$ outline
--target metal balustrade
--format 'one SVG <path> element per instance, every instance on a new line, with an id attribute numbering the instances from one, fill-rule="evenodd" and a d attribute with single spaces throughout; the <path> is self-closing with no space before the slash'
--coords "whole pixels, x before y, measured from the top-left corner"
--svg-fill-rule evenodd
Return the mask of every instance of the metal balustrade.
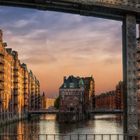
<path id="1" fill-rule="evenodd" d="M 52 3 L 57 4 L 62 4 L 63 6 L 67 6 L 68 4 L 72 5 L 72 3 L 78 3 L 76 2 L 83 4 L 89 4 L 106 6 L 114 6 L 112 7 L 116 6 L 120 8 L 131 10 L 129 8 L 137 8 L 135 9 L 132 10 L 136 10 L 137 9 L 139 12 L 140 5 L 140 1 L 138 0 L 63 0 L 59 1 L 55 0 L 51 2 L 49 1 L 51 0 L 36 0 L 32 1 L 22 0 L 23 1 L 19 0 L 12 0 L 14 1 L 8 0 L 0 0 L 0 3 L 8 5 L 10 4 L 13 5 L 26 6 L 24 5 L 33 7 L 35 6 L 36 8 L 36 5 L 42 6 L 44 7 L 43 3 L 44 4 L 48 4 Z"/>
<path id="2" fill-rule="evenodd" d="M 0 134 L 0 140 L 140 140 L 140 136 L 130 136 L 126 134 L 33 134 L 35 135 L 31 134 Z"/>
<path id="3" fill-rule="evenodd" d="M 118 6 L 122 6 L 123 8 L 123 6 L 134 7 L 139 8 L 140 4 L 140 2 L 139 1 L 135 1 L 129 0 L 131 1 L 127 0 L 79 0 L 80 2 L 84 4 L 84 3 L 95 4 L 110 5 Z M 75 0 L 68 0 L 66 1 L 72 2 Z M 77 0 L 74 1 L 77 2 Z"/>

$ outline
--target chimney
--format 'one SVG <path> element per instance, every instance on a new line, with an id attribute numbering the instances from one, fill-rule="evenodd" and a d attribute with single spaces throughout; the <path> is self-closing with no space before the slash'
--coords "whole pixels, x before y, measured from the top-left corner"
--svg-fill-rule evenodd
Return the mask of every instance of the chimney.
<path id="1" fill-rule="evenodd" d="M 66 79 L 66 76 L 64 76 L 64 83 Z"/>
<path id="2" fill-rule="evenodd" d="M 18 55 L 17 51 L 13 51 L 12 53 L 14 57 L 14 58 L 18 60 Z"/>
<path id="3" fill-rule="evenodd" d="M 10 55 L 12 53 L 12 49 L 10 48 L 6 48 L 6 50 Z"/>

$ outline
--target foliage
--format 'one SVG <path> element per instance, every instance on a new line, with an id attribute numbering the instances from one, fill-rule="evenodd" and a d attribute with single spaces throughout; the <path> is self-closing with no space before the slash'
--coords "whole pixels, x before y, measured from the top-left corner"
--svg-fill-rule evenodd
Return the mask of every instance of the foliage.
<path id="1" fill-rule="evenodd" d="M 59 109 L 60 96 L 58 96 L 55 101 L 54 103 L 54 107 L 57 109 Z"/>

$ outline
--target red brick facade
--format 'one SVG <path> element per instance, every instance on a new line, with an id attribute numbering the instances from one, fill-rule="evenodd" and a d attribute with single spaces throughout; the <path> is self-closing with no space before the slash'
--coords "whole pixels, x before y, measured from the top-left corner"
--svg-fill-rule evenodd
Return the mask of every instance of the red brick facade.
<path id="1" fill-rule="evenodd" d="M 119 82 L 117 86 L 116 87 L 116 92 L 115 90 L 116 94 L 115 96 L 116 96 L 115 104 L 116 102 L 116 109 L 121 109 L 122 111 L 123 107 L 123 82 Z"/>
<path id="2" fill-rule="evenodd" d="M 115 109 L 116 108 L 115 103 L 115 91 L 108 91 L 110 92 L 103 93 L 99 95 L 98 94 L 95 98 L 95 108 L 98 109 L 108 109 L 106 110 L 110 109 L 108 110 L 113 109 Z"/>
<path id="3" fill-rule="evenodd" d="M 60 88 L 59 90 L 60 100 L 60 111 L 65 111 L 63 112 L 69 111 L 82 112 L 86 112 L 94 107 L 93 99 L 95 94 L 94 93 L 94 79 L 91 77 L 79 77 L 69 76 L 68 78 L 64 77 L 64 82 Z"/>
<path id="4" fill-rule="evenodd" d="M 98 109 L 110 110 L 117 109 L 123 109 L 123 82 L 119 82 L 114 91 L 110 91 L 105 93 L 99 94 L 101 95 L 96 95 L 95 98 L 95 108 Z"/>

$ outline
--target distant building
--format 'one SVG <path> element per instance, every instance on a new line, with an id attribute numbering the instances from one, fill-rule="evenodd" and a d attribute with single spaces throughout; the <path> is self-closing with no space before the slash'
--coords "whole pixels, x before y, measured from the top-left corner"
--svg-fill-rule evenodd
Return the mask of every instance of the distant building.
<path id="1" fill-rule="evenodd" d="M 35 110 L 40 108 L 40 84 L 36 77 L 34 76 L 32 71 L 30 69 L 29 76 L 29 82 L 30 80 L 29 87 L 30 87 L 29 92 L 30 99 L 29 104 L 29 110 Z"/>
<path id="2" fill-rule="evenodd" d="M 92 76 L 90 77 L 79 77 L 69 76 L 68 78 L 64 77 L 64 81 L 59 90 L 60 102 L 60 111 L 68 112 L 66 111 L 75 112 L 85 112 L 93 108 L 94 106 L 93 100 L 94 94 L 94 80 Z"/>
<path id="3" fill-rule="evenodd" d="M 123 82 L 121 81 L 117 84 L 116 88 L 115 93 L 116 91 L 116 96 L 115 94 L 116 98 L 115 96 L 116 100 L 115 98 L 116 109 L 121 109 L 122 111 L 124 107 L 123 98 Z"/>
<path id="4" fill-rule="evenodd" d="M 54 106 L 55 99 L 53 98 L 48 98 L 44 92 L 43 93 L 42 97 L 41 95 L 42 99 L 41 101 L 42 103 L 42 107 L 40 108 L 44 109 L 47 109 L 51 107 L 55 107 Z"/>
<path id="5" fill-rule="evenodd" d="M 50 107 L 54 107 L 54 105 L 55 99 L 53 98 L 47 98 L 46 101 L 46 108 L 49 109 Z"/>
<path id="6" fill-rule="evenodd" d="M 96 104 L 95 108 L 98 110 L 111 110 L 116 108 L 115 99 L 115 91 L 108 91 L 110 92 L 103 93 L 99 95 L 96 95 L 95 98 L 95 106 Z"/>
<path id="7" fill-rule="evenodd" d="M 107 109 L 112 110 L 114 109 L 123 110 L 123 82 L 120 81 L 117 85 L 115 90 L 106 92 L 104 93 L 99 94 L 101 95 L 96 95 L 95 98 L 95 109 L 104 109 L 109 110 Z"/>
<path id="8" fill-rule="evenodd" d="M 94 101 L 95 97 L 95 82 L 92 76 L 90 77 L 86 77 L 82 78 L 84 82 L 84 106 L 86 110 L 93 110 L 95 107 L 95 99 Z"/>

